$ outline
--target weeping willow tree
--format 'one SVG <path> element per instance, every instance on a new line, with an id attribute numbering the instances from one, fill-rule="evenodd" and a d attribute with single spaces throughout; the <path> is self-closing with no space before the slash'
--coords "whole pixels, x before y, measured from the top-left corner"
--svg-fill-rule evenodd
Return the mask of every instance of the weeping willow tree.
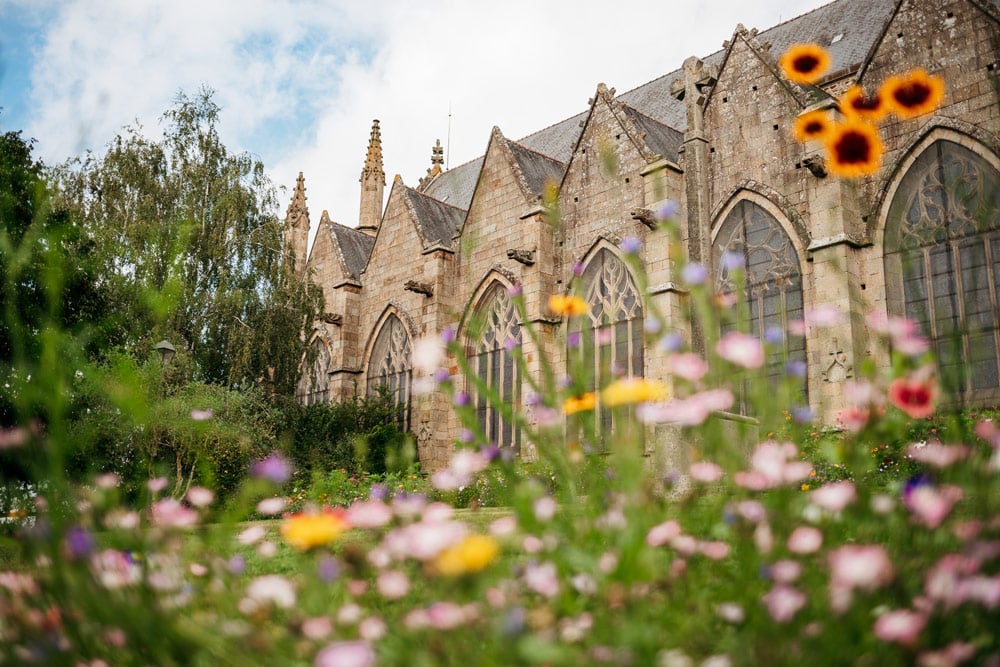
<path id="1" fill-rule="evenodd" d="M 139 126 L 125 128 L 100 155 L 91 154 L 69 161 L 54 171 L 61 205 L 71 211 L 97 240 L 107 289 L 115 295 L 117 318 L 109 325 L 115 345 L 138 354 L 147 353 L 158 338 L 169 338 L 191 357 L 196 379 L 237 388 L 266 383 L 282 394 L 292 394 L 304 345 L 299 338 L 304 323 L 313 321 L 322 308 L 320 291 L 295 278 L 290 248 L 285 248 L 276 192 L 260 161 L 247 153 L 230 153 L 218 135 L 219 109 L 210 90 L 202 89 L 194 98 L 181 94 L 161 119 L 163 138 L 151 140 Z"/>

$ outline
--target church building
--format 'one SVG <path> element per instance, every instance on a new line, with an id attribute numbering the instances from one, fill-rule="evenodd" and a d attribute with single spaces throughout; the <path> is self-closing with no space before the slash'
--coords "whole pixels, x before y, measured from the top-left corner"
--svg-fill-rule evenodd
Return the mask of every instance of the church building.
<path id="1" fill-rule="evenodd" d="M 415 340 L 453 328 L 467 351 L 471 368 L 518 411 L 531 411 L 526 373 L 540 373 L 540 355 L 564 364 L 567 353 L 557 334 L 564 323 L 547 309 L 551 295 L 582 294 L 589 308 L 577 325 L 599 342 L 586 351 L 598 376 L 612 366 L 621 374 L 666 379 L 665 354 L 644 341 L 644 321 L 652 308 L 664 315 L 668 325 L 690 338 L 681 270 L 689 260 L 703 264 L 718 291 L 728 286 L 721 258 L 730 251 L 744 256 L 751 331 L 760 336 L 827 304 L 849 315 L 833 326 L 787 340 L 786 355 L 805 364 L 804 399 L 819 422 L 831 424 L 845 403 L 844 388 L 866 358 L 885 368 L 890 361 L 867 327 L 867 313 L 915 318 L 945 369 L 962 364 L 968 369 L 958 393 L 971 405 L 1000 403 L 1000 0 L 839 0 L 761 32 L 739 25 L 717 53 L 689 58 L 673 71 L 625 93 L 598 83 L 584 112 L 516 140 L 494 127 L 483 157 L 445 171 L 439 143 L 426 176 L 409 185 L 396 175 L 383 210 L 385 180 L 379 122 L 374 121 L 361 175 L 361 218 L 352 226 L 334 222 L 324 210 L 311 251 L 304 179 L 300 173 L 287 214 L 287 233 L 299 270 L 323 289 L 326 315 L 307 334 L 312 350 L 297 393 L 303 403 L 332 402 L 385 389 L 400 406 L 404 426 L 415 435 L 423 469 L 432 471 L 447 463 L 460 429 L 447 397 L 440 393 L 416 396 L 413 387 L 424 379 L 411 363 Z M 791 131 L 799 117 L 818 108 L 838 114 L 838 98 L 855 83 L 874 92 L 887 78 L 918 67 L 945 80 L 944 100 L 934 111 L 914 118 L 888 117 L 878 127 L 885 154 L 876 172 L 854 180 L 832 176 L 819 143 L 797 141 Z M 815 85 L 793 84 L 777 62 L 790 45 L 815 42 L 829 53 L 831 65 Z M 530 457 L 532 445 L 488 405 L 477 410 L 483 433 L 497 445 Z M 654 232 L 658 212 L 672 201 L 682 230 L 673 244 Z M 642 286 L 625 261 L 624 240 L 644 265 L 648 281 Z M 548 188 L 554 188 L 561 224 L 550 225 L 544 215 Z M 527 305 L 524 318 L 512 306 L 511 291 L 520 291 Z M 527 319 L 542 334 L 537 342 L 521 331 Z M 527 363 L 523 369 L 512 359 L 511 345 L 518 346 Z M 469 387 L 461 374 L 453 376 L 461 390 Z"/>

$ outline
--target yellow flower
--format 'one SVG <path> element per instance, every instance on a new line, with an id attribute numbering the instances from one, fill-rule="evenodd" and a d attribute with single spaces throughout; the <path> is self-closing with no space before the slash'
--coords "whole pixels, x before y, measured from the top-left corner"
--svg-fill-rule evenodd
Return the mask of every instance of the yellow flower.
<path id="1" fill-rule="evenodd" d="M 893 76 L 887 79 L 880 90 L 880 94 L 884 95 L 891 111 L 901 118 L 908 119 L 933 111 L 940 105 L 944 95 L 944 80 L 938 76 L 930 76 L 923 68 L 917 68 L 904 75 Z"/>
<path id="2" fill-rule="evenodd" d="M 563 407 L 565 415 L 570 415 L 578 412 L 591 410 L 595 409 L 596 399 L 594 392 L 589 392 L 579 396 L 567 398 L 564 402 Z"/>
<path id="3" fill-rule="evenodd" d="M 854 117 L 871 122 L 877 122 L 889 113 L 888 103 L 881 91 L 868 96 L 860 85 L 853 85 L 842 95 L 839 101 L 839 108 L 846 117 Z"/>
<path id="4" fill-rule="evenodd" d="M 350 526 L 342 512 L 327 509 L 322 512 L 300 513 L 287 517 L 281 525 L 280 532 L 287 543 L 293 547 L 302 550 L 307 550 L 328 544 L 338 538 Z"/>
<path id="5" fill-rule="evenodd" d="M 803 483 L 802 485 L 801 483 L 800 490 L 803 491 L 807 491 L 810 489 L 810 485 L 805 483 Z"/>
<path id="6" fill-rule="evenodd" d="M 826 139 L 826 145 L 828 156 L 827 165 L 831 173 L 848 178 L 853 178 L 873 174 L 879 167 L 884 148 L 876 128 L 870 124 L 854 119 L 835 125 Z"/>
<path id="7" fill-rule="evenodd" d="M 829 113 L 825 111 L 818 110 L 815 110 L 804 113 L 796 118 L 793 130 L 795 138 L 799 141 L 803 142 L 814 139 L 824 139 L 834 125 Z"/>
<path id="8" fill-rule="evenodd" d="M 586 314 L 588 311 L 587 303 L 580 297 L 575 295 L 557 295 L 550 297 L 548 304 L 551 311 L 558 315 L 574 316 Z"/>
<path id="9" fill-rule="evenodd" d="M 650 381 L 640 377 L 629 377 L 614 381 L 602 391 L 602 401 L 604 405 L 610 407 L 664 399 L 668 397 L 667 387 L 662 382 Z"/>
<path id="10" fill-rule="evenodd" d="M 779 63 L 786 77 L 792 82 L 802 84 L 814 84 L 828 68 L 830 64 L 830 56 L 825 50 L 816 44 L 794 44 L 779 58 Z"/>
<path id="11" fill-rule="evenodd" d="M 432 563 L 432 568 L 439 574 L 446 576 L 457 576 L 481 571 L 491 564 L 499 554 L 500 548 L 498 542 L 488 535 L 474 534 L 465 537 L 463 540 L 441 552 Z"/>

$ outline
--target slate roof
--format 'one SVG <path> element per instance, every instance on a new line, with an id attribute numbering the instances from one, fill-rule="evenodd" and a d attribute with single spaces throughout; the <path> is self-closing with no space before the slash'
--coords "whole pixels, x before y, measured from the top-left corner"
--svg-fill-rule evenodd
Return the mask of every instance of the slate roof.
<path id="1" fill-rule="evenodd" d="M 547 181 L 559 182 L 566 168 L 566 164 L 547 156 L 529 149 L 515 142 L 507 141 L 508 145 L 519 166 L 531 193 L 537 196 L 541 196 Z"/>
<path id="2" fill-rule="evenodd" d="M 451 248 L 451 243 L 457 231 L 464 221 L 466 210 L 447 204 L 407 186 L 404 193 L 408 203 L 415 214 L 417 223 L 428 247 L 438 244 Z"/>
<path id="3" fill-rule="evenodd" d="M 636 111 L 627 105 L 623 105 L 623 109 L 639 132 L 643 133 L 645 144 L 652 152 L 675 162 L 683 141 L 683 133 Z"/>
<path id="4" fill-rule="evenodd" d="M 862 63 L 893 11 L 897 0 L 837 0 L 757 34 L 758 42 L 771 44 L 770 52 L 775 58 L 795 42 L 815 42 L 826 48 L 831 56 L 831 74 L 836 76 Z M 676 135 L 686 130 L 686 110 L 683 102 L 674 98 L 670 92 L 672 82 L 683 77 L 683 70 L 677 69 L 634 89 L 617 95 L 617 99 L 647 119 L 636 121 L 647 133 L 647 141 L 662 147 L 651 149 L 669 159 L 676 159 L 676 149 L 672 148 Z M 574 146 L 582 130 L 579 124 L 588 117 L 586 111 L 517 140 L 516 143 L 561 162 L 568 163 Z M 443 173 L 427 188 L 426 193 L 451 204 L 468 209 L 484 158 L 477 159 Z M 725 54 L 724 48 L 701 59 L 708 65 L 721 65 Z M 984 0 L 987 4 L 1000 5 L 1000 0 Z"/>
<path id="5" fill-rule="evenodd" d="M 351 278 L 357 280 L 366 265 L 374 244 L 374 237 L 358 230 L 332 221 L 329 226 L 335 242 L 340 250 L 343 264 Z"/>

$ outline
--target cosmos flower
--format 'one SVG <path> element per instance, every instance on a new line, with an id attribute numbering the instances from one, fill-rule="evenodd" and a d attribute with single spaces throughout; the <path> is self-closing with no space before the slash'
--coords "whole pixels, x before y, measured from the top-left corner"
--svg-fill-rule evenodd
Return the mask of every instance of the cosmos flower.
<path id="1" fill-rule="evenodd" d="M 801 142 L 805 142 L 811 140 L 823 140 L 832 129 L 834 122 L 830 115 L 827 111 L 819 110 L 812 110 L 799 115 L 796 119 L 793 128 L 793 133 L 796 139 Z"/>
<path id="2" fill-rule="evenodd" d="M 880 90 L 880 94 L 886 98 L 890 110 L 902 119 L 910 119 L 931 112 L 939 106 L 944 96 L 944 80 L 938 76 L 931 76 L 923 68 L 917 68 L 905 74 L 893 76 L 887 79 Z"/>
<path id="3" fill-rule="evenodd" d="M 764 349 L 757 337 L 753 335 L 735 331 L 730 331 L 723 335 L 716 345 L 716 353 L 722 358 L 736 365 L 751 369 L 757 369 L 764 365 L 765 358 Z"/>
<path id="4" fill-rule="evenodd" d="M 326 508 L 322 512 L 300 513 L 289 516 L 283 522 L 281 526 L 281 535 L 289 545 L 300 550 L 307 550 L 326 545 L 334 541 L 345 531 L 349 528 L 349 524 L 343 511 Z"/>
<path id="5" fill-rule="evenodd" d="M 926 615 L 906 609 L 899 609 L 882 613 L 874 623 L 874 635 L 883 641 L 905 644 L 913 644 L 928 620 Z"/>
<path id="6" fill-rule="evenodd" d="M 580 297 L 575 295 L 555 295 L 549 298 L 548 304 L 550 309 L 554 314 L 562 316 L 572 316 L 583 315 L 588 312 L 588 307 L 586 301 Z"/>
<path id="7" fill-rule="evenodd" d="M 611 407 L 666 399 L 668 395 L 667 387 L 663 383 L 649 380 L 639 377 L 627 377 L 615 381 L 605 387 L 601 394 L 604 405 Z"/>
<path id="8" fill-rule="evenodd" d="M 816 44 L 810 43 L 808 44 L 794 44 L 779 58 L 779 63 L 787 79 L 797 84 L 814 84 L 829 67 L 831 59 L 827 51 Z"/>
<path id="9" fill-rule="evenodd" d="M 847 178 L 855 178 L 872 174 L 879 168 L 884 147 L 877 130 L 873 125 L 856 119 L 849 119 L 842 123 L 835 124 L 826 137 L 827 165 L 831 173 Z"/>
<path id="10" fill-rule="evenodd" d="M 596 404 L 596 396 L 592 391 L 575 397 L 570 397 L 565 400 L 563 404 L 563 410 L 564 414 L 569 415 L 579 412 L 593 410 Z"/>
<path id="11" fill-rule="evenodd" d="M 330 644 L 320 651 L 316 656 L 314 662 L 315 667 L 373 667 L 376 663 L 376 657 L 375 650 L 369 642 L 361 640 L 353 640 L 351 641 L 341 641 Z"/>
<path id="12" fill-rule="evenodd" d="M 843 93 L 839 101 L 839 108 L 846 117 L 855 117 L 871 123 L 877 122 L 886 116 L 889 112 L 888 104 L 881 92 L 868 95 L 861 86 L 856 84 Z"/>
<path id="13" fill-rule="evenodd" d="M 479 534 L 470 534 L 455 544 L 443 550 L 432 562 L 433 569 L 438 573 L 445 576 L 458 576 L 481 571 L 490 565 L 497 557 L 500 550 L 499 543 L 491 536 Z"/>
<path id="14" fill-rule="evenodd" d="M 938 389 L 937 384 L 933 377 L 926 371 L 915 373 L 908 377 L 897 378 L 890 383 L 887 394 L 889 401 L 896 407 L 913 419 L 921 419 L 934 415 Z"/>

